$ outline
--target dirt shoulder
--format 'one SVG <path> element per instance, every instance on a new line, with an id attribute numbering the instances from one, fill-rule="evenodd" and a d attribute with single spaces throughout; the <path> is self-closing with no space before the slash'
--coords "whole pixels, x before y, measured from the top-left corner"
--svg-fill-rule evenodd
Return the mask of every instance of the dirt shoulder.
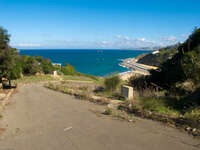
<path id="1" fill-rule="evenodd" d="M 48 150 L 63 149 L 78 150 L 76 149 L 85 150 L 130 150 L 150 150 L 148 149 L 157 150 L 169 150 L 167 149 L 176 150 L 196 150 L 200 148 L 200 141 L 190 136 L 175 129 L 165 126 L 160 123 L 149 120 L 141 119 L 137 118 L 135 123 L 123 121 L 115 120 L 109 117 L 97 116 L 92 110 L 103 112 L 105 107 L 84 101 L 78 100 L 73 97 L 57 92 L 46 89 L 40 84 L 31 84 L 20 87 L 19 92 L 9 99 L 13 104 L 8 106 L 6 110 L 3 114 L 4 117 L 0 120 L 0 127 L 5 130 L 0 136 L 0 149 L 23 150 Z"/>

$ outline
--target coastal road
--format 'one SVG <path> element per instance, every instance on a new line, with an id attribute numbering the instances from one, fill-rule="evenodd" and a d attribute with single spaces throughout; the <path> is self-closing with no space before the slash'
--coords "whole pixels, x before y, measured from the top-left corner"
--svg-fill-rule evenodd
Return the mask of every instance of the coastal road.
<path id="1" fill-rule="evenodd" d="M 157 67 L 154 67 L 141 64 L 131 61 L 123 61 L 125 62 L 121 63 L 121 65 L 127 68 L 129 68 L 141 73 L 141 74 L 148 75 L 149 74 L 149 70 L 155 68 Z"/>
<path id="2" fill-rule="evenodd" d="M 131 68 L 141 72 L 144 72 L 145 74 L 149 74 L 149 68 L 143 66 L 137 63 L 133 62 L 129 63 L 130 62 L 127 62 L 127 66 L 128 64 Z"/>
<path id="3" fill-rule="evenodd" d="M 164 126 L 160 123 L 138 118 L 137 117 L 136 123 L 116 120 L 110 117 L 104 116 L 100 116 L 94 113 L 94 111 L 102 111 L 106 107 L 84 101 L 78 100 L 73 97 L 44 88 L 41 84 L 31 84 L 20 87 L 19 92 L 17 93 L 9 99 L 11 103 L 3 114 L 4 117 L 0 120 L 0 129 L 5 128 L 5 131 L 0 134 L 0 150 L 200 150 L 200 141 L 176 129 Z"/>

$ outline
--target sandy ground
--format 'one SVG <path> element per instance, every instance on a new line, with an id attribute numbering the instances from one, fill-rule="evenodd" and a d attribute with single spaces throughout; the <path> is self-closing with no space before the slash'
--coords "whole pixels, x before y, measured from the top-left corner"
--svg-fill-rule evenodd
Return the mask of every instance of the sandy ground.
<path id="1" fill-rule="evenodd" d="M 3 114 L 4 118 L 0 120 L 0 127 L 7 129 L 0 135 L 0 150 L 200 150 L 200 140 L 195 139 L 192 137 L 175 129 L 167 127 L 157 122 L 154 122 L 150 120 L 139 119 L 134 123 L 123 121 L 115 120 L 109 117 L 100 117 L 91 111 L 91 109 L 100 111 L 105 108 L 86 101 L 77 100 L 70 96 L 43 88 L 40 84 L 30 84 L 20 88 L 19 92 L 9 99 L 13 104 L 9 105 Z"/>
<path id="2" fill-rule="evenodd" d="M 147 75 L 142 72 L 138 71 L 135 70 L 134 72 L 133 70 L 131 71 L 125 72 L 120 74 L 119 76 L 121 80 L 128 81 L 132 76 L 145 75 Z"/>

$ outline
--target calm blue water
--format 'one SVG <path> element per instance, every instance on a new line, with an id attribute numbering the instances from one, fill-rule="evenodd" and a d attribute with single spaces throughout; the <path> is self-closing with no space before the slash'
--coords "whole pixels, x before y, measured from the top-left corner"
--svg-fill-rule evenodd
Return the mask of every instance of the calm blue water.
<path id="1" fill-rule="evenodd" d="M 20 50 L 20 54 L 22 55 L 39 56 L 43 56 L 44 58 L 48 58 L 54 63 L 60 63 L 63 65 L 67 63 L 71 64 L 72 65 L 76 68 L 76 70 L 83 73 L 95 75 L 99 76 L 103 76 L 108 75 L 114 73 L 118 73 L 123 72 L 129 70 L 120 66 L 119 67 L 120 59 L 123 59 L 131 57 L 135 57 L 143 53 L 147 53 L 151 51 L 134 50 L 136 51 L 130 50 L 73 50 L 68 50 L 70 49 L 64 50 L 51 50 L 45 49 L 47 50 Z"/>

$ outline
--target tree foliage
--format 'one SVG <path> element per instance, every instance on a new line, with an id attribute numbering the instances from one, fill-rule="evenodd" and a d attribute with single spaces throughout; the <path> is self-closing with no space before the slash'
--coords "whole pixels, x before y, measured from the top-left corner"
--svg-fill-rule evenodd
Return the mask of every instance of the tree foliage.
<path id="1" fill-rule="evenodd" d="M 63 69 L 61 69 L 65 76 L 66 75 L 73 75 L 77 74 L 76 70 L 75 69 L 72 65 L 68 64 L 65 64 L 67 65 L 61 68 Z"/>
<path id="2" fill-rule="evenodd" d="M 8 48 L 8 44 L 10 40 L 10 36 L 7 31 L 8 30 L 3 29 L 5 28 L 0 27 L 0 50 L 4 50 Z"/>
<path id="3" fill-rule="evenodd" d="M 0 78 L 6 78 L 10 81 L 11 80 L 16 79 L 20 77 L 22 71 L 20 65 L 17 61 L 17 54 L 16 49 L 11 48 L 8 44 L 9 40 L 10 41 L 9 37 L 10 37 L 7 32 L 8 31 L 0 27 Z"/>
<path id="4" fill-rule="evenodd" d="M 0 75 L 2 79 L 3 77 L 8 79 L 9 80 L 20 78 L 20 77 L 22 70 L 19 63 L 16 60 L 16 53 L 15 49 L 9 49 L 5 50 L 2 50 L 0 56 Z"/>
<path id="5" fill-rule="evenodd" d="M 7 31 L 1 27 L 0 28 L 0 79 L 5 78 L 9 80 L 13 80 L 21 77 L 22 74 L 27 75 L 33 75 L 37 73 L 43 73 L 47 74 L 52 72 L 54 69 L 54 67 L 49 59 L 44 59 L 43 57 L 39 56 L 34 57 L 32 56 L 22 56 L 18 54 L 16 49 L 12 48 L 9 46 L 10 36 Z"/>

